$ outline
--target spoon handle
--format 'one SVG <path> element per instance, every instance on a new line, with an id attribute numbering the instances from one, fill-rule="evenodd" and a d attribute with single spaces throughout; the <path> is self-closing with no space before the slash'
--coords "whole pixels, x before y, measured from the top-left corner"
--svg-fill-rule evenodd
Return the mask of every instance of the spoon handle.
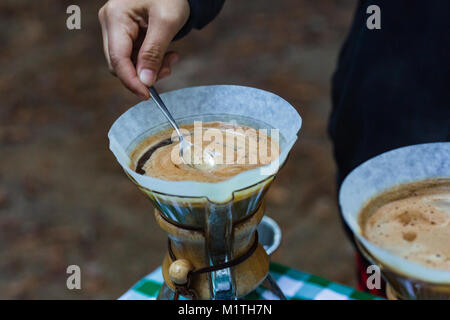
<path id="1" fill-rule="evenodd" d="M 152 98 L 160 109 L 169 122 L 175 130 L 179 136 L 180 142 L 181 143 L 183 139 L 183 136 L 176 122 L 165 105 L 158 93 L 154 87 L 155 86 L 151 86 L 149 89 L 150 94 Z"/>

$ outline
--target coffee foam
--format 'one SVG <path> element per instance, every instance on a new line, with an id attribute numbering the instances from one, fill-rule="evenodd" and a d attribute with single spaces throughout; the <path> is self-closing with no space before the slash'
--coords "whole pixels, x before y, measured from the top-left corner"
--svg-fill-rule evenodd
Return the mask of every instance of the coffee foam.
<path id="1" fill-rule="evenodd" d="M 360 219 L 363 235 L 374 244 L 408 260 L 433 268 L 441 270 L 450 270 L 450 180 L 439 183 L 432 181 L 408 184 L 382 194 L 371 201 L 361 212 Z"/>
<path id="2" fill-rule="evenodd" d="M 369 258 L 373 263 L 378 264 L 384 269 L 400 276 L 415 279 L 429 283 L 450 285 L 450 271 L 436 269 L 404 258 L 374 244 L 363 236 L 360 221 L 360 215 L 367 203 L 395 187 L 420 181 L 431 180 L 450 179 L 450 163 L 449 159 L 450 149 L 450 143 L 443 142 L 407 146 L 392 150 L 377 156 L 365 162 L 353 170 L 344 180 L 339 191 L 339 203 L 344 220 L 352 231 L 358 244 L 369 254 Z"/>
<path id="3" fill-rule="evenodd" d="M 201 138 L 197 139 L 191 135 L 196 132 L 193 124 L 184 125 L 179 128 L 188 133 L 184 138 L 193 144 L 192 148 L 185 150 L 185 154 L 195 150 L 199 151 L 199 163 L 194 163 L 195 167 L 183 163 L 179 158 L 179 145 L 178 141 L 159 147 L 153 151 L 149 159 L 144 163 L 143 168 L 145 175 L 171 181 L 180 181 L 187 180 L 205 182 L 216 182 L 226 180 L 242 172 L 260 167 L 275 160 L 279 154 L 279 147 L 277 143 L 264 133 L 246 126 L 216 121 L 202 123 L 202 129 Z M 131 169 L 136 170 L 139 159 L 151 148 L 174 136 L 173 130 L 168 129 L 156 133 L 144 139 L 131 154 Z M 210 154 L 214 156 L 213 162 L 215 163 L 212 167 L 204 166 L 205 149 L 211 147 Z M 210 141 L 207 133 L 213 131 L 221 135 L 222 139 Z M 259 152 L 261 147 L 267 147 L 267 154 Z"/>

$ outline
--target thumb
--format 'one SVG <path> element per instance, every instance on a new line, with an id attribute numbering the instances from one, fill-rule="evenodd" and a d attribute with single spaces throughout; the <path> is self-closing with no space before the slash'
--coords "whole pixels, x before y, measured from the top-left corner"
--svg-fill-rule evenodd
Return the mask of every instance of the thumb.
<path id="1" fill-rule="evenodd" d="M 146 35 L 138 54 L 137 65 L 137 71 L 141 82 L 149 87 L 154 83 L 156 79 L 163 61 L 164 56 L 174 35 L 170 32 L 169 28 L 165 28 L 161 25 L 153 26 L 149 24 Z"/>

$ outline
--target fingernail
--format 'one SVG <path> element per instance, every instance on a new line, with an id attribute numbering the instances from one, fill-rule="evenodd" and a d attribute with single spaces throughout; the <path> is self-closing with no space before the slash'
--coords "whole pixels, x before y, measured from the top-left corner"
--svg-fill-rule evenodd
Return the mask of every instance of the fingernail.
<path id="1" fill-rule="evenodd" d="M 154 72 L 148 69 L 144 69 L 140 72 L 139 77 L 140 81 L 147 86 L 151 86 L 153 83 L 155 79 L 155 75 Z"/>

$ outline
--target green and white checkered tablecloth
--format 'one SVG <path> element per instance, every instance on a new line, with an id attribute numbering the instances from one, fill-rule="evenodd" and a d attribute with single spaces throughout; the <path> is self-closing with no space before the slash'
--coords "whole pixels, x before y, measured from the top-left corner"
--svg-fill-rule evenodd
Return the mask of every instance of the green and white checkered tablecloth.
<path id="1" fill-rule="evenodd" d="M 353 288 L 332 282 L 323 278 L 309 274 L 272 262 L 270 265 L 270 273 L 276 281 L 288 300 L 371 300 L 379 298 L 364 292 L 360 292 Z M 144 300 L 156 298 L 163 282 L 161 266 L 135 284 L 132 288 L 119 298 L 121 300 Z M 271 300 L 272 293 L 259 287 L 258 289 L 246 297 L 246 299 L 257 300 L 265 299 Z"/>

